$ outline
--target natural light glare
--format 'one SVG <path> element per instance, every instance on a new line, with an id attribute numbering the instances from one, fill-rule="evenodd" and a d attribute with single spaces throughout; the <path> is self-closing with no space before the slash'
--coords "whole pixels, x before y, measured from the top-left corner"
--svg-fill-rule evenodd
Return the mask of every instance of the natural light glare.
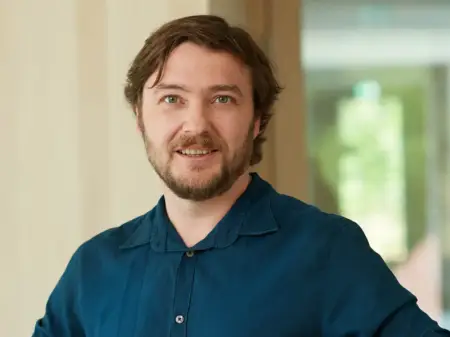
<path id="1" fill-rule="evenodd" d="M 401 101 L 395 97 L 385 97 L 377 100 L 377 86 L 373 83 L 364 87 L 359 87 L 359 97 L 342 100 L 338 107 L 338 132 L 343 150 L 339 160 L 339 167 L 338 192 L 342 214 L 355 220 L 361 225 L 374 249 L 380 253 L 389 262 L 402 262 L 407 256 L 404 188 L 403 131 L 402 118 L 403 111 Z M 364 95 L 363 88 L 368 94 Z"/>

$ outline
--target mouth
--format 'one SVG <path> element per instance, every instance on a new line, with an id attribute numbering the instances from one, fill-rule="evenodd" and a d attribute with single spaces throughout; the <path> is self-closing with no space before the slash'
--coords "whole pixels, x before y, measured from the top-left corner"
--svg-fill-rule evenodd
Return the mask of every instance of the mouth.
<path id="1" fill-rule="evenodd" d="M 175 151 L 179 154 L 186 157 L 196 158 L 205 157 L 213 154 L 217 152 L 218 152 L 218 150 L 212 149 L 183 149 Z"/>

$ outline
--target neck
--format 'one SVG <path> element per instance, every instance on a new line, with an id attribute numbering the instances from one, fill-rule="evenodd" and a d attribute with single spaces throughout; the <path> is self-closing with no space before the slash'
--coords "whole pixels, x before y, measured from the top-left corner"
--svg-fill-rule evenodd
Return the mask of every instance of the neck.
<path id="1" fill-rule="evenodd" d="M 221 195 L 214 198 L 199 202 L 182 199 L 178 197 L 171 191 L 167 189 L 164 194 L 167 214 L 172 223 L 185 243 L 187 247 L 192 247 L 206 237 L 231 208 L 236 201 L 245 191 L 251 179 L 250 174 L 246 173 L 238 179 L 228 191 Z"/>

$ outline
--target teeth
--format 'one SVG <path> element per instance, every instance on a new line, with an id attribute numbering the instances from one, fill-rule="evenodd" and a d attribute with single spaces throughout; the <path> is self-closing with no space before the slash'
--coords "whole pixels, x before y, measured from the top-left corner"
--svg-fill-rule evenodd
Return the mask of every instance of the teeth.
<path id="1" fill-rule="evenodd" d="M 204 150 L 188 149 L 184 149 L 186 150 L 181 150 L 181 153 L 185 155 L 196 156 L 202 155 L 206 155 L 212 152 L 208 150 Z"/>

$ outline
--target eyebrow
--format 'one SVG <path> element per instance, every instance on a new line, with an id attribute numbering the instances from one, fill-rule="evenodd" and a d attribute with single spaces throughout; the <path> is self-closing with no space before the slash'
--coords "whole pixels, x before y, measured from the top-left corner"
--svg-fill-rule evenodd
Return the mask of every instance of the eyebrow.
<path id="1" fill-rule="evenodd" d="M 212 92 L 216 92 L 225 91 L 232 92 L 242 97 L 243 95 L 242 91 L 241 91 L 237 85 L 231 84 L 217 84 L 219 85 L 215 85 L 208 87 L 208 91 Z M 165 90 L 177 90 L 186 92 L 190 92 L 190 90 L 184 86 L 182 85 L 176 84 L 172 84 L 160 82 L 156 86 L 152 87 L 146 87 L 150 89 L 155 89 L 156 91 Z"/>
<path id="2" fill-rule="evenodd" d="M 155 86 L 153 88 L 151 87 L 147 87 L 150 89 L 161 90 L 178 90 L 188 92 L 189 90 L 185 87 L 181 85 L 175 84 L 168 84 L 160 82 Z"/>
<path id="3" fill-rule="evenodd" d="M 224 84 L 220 85 L 215 85 L 208 88 L 210 90 L 208 91 L 214 92 L 225 91 L 232 92 L 242 97 L 243 95 L 242 91 L 241 91 L 237 85 L 227 85 Z"/>

